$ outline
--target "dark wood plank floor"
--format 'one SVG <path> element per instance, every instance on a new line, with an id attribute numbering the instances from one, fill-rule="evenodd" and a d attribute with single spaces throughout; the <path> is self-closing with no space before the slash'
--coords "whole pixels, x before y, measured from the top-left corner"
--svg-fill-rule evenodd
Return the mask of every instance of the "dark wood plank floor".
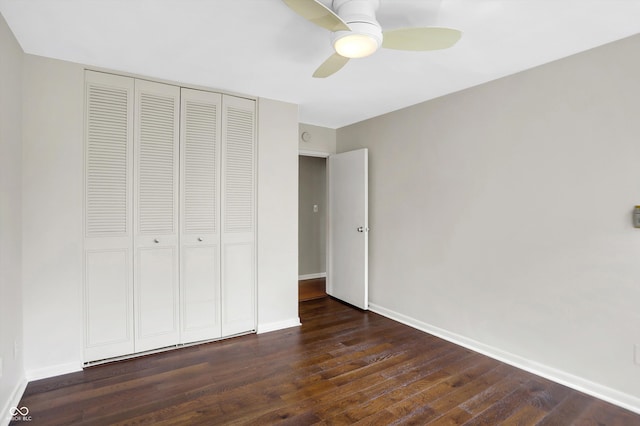
<path id="1" fill-rule="evenodd" d="M 299 288 L 299 302 L 311 300 L 324 297 L 327 297 L 326 288 L 326 278 L 319 278 L 317 279 L 302 280 L 298 282 Z"/>
<path id="2" fill-rule="evenodd" d="M 30 383 L 20 405 L 29 407 L 33 425 L 104 424 L 268 424 L 279 423 L 295 425 L 320 424 L 358 424 L 511 425 L 640 425 L 640 416 L 478 354 L 369 312 L 362 312 L 326 297 L 299 304 L 303 326 L 260 335 L 251 335 L 88 369 L 84 371 Z"/>

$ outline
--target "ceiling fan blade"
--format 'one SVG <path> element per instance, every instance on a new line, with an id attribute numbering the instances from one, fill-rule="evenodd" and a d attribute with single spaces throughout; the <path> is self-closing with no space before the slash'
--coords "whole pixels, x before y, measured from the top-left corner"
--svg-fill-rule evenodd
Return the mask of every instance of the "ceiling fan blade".
<path id="1" fill-rule="evenodd" d="M 324 62 L 320 65 L 313 75 L 314 78 L 325 78 L 333 74 L 341 69 L 349 60 L 349 58 L 344 57 L 336 53 L 331 56 Z"/>
<path id="2" fill-rule="evenodd" d="M 315 24 L 320 26 L 333 32 L 341 30 L 350 31 L 350 29 L 344 21 L 330 9 L 325 6 L 316 0 L 283 0 L 289 7 L 304 18 Z"/>
<path id="3" fill-rule="evenodd" d="M 423 51 L 444 49 L 452 47 L 460 38 L 462 33 L 455 29 L 436 27 L 418 27 L 416 28 L 403 28 L 384 32 L 382 47 L 391 49 L 415 51 Z"/>

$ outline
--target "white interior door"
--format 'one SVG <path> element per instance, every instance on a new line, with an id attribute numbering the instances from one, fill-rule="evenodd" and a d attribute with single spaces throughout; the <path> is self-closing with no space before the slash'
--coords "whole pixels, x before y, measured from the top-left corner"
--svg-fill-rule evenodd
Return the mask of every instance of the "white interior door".
<path id="1" fill-rule="evenodd" d="M 178 141 L 180 88 L 173 86 L 141 80 L 135 80 L 136 101 L 135 108 L 137 126 L 134 139 L 135 153 L 134 222 L 135 226 L 134 245 L 134 269 L 135 351 L 139 352 L 177 344 L 179 340 L 178 237 Z"/>
<path id="2" fill-rule="evenodd" d="M 327 287 L 327 294 L 362 309 L 368 309 L 368 149 L 361 149 L 329 156 L 328 162 L 329 184 L 329 256 Z"/>

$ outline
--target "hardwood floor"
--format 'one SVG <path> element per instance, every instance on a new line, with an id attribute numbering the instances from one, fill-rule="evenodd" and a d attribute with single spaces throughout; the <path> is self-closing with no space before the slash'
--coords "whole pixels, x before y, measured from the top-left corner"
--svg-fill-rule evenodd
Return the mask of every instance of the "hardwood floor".
<path id="1" fill-rule="evenodd" d="M 317 279 L 302 280 L 298 282 L 299 288 L 299 302 L 311 300 L 324 297 L 327 297 L 326 288 L 326 278 L 319 278 Z"/>
<path id="2" fill-rule="evenodd" d="M 385 424 L 482 425 L 635 425 L 640 424 L 640 416 L 413 329 L 370 312 L 363 312 L 326 297 L 300 303 L 301 327 L 258 335 L 251 335 L 91 368 L 84 371 L 30 383 L 19 407 L 28 406 L 33 425 L 105 424 L 269 424 L 278 423 L 295 425 L 320 424 L 346 424 L 381 425 Z"/>

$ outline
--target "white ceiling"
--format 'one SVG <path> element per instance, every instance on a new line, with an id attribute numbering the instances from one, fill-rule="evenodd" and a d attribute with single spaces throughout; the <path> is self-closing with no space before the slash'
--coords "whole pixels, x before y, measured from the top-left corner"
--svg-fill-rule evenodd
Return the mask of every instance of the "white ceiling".
<path id="1" fill-rule="evenodd" d="M 311 74 L 333 51 L 329 41 L 329 32 L 304 20 L 279 0 L 0 0 L 0 10 L 25 52 L 100 67 L 255 96 L 265 97 L 300 104 L 300 122 L 336 128 L 511 74 L 640 32 L 640 0 L 381 0 L 378 18 L 384 29 L 412 26 L 443 26 L 463 31 L 462 40 L 453 49 L 430 52 L 402 52 L 382 49 L 370 57 L 351 61 L 338 73 L 326 79 L 313 79 Z"/>

